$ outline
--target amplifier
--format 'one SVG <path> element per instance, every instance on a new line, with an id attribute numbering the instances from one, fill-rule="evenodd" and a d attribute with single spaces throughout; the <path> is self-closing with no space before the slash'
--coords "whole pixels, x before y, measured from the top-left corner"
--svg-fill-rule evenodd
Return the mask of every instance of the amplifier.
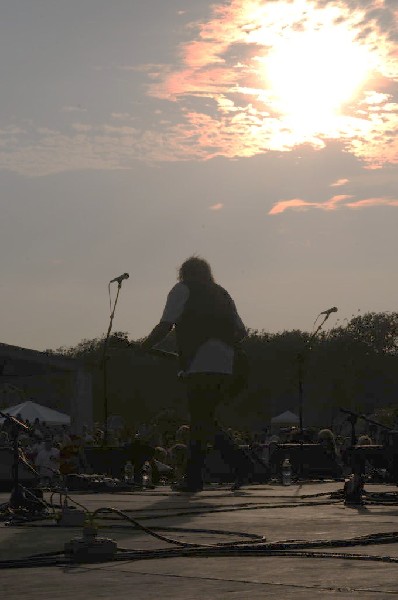
<path id="1" fill-rule="evenodd" d="M 284 444 L 277 444 L 270 456 L 269 463 L 272 475 L 278 475 L 281 471 L 281 466 L 284 459 L 288 456 L 292 466 L 293 475 L 306 477 L 323 478 L 340 478 L 342 475 L 342 468 L 336 460 L 326 453 L 324 448 L 321 444 L 297 443 L 288 443 Z"/>

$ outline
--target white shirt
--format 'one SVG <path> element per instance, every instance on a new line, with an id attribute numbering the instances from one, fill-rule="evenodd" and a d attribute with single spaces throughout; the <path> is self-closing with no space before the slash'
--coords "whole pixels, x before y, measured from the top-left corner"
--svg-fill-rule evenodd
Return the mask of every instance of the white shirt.
<path id="1" fill-rule="evenodd" d="M 49 450 L 43 447 L 38 453 L 34 463 L 39 467 L 40 476 L 43 476 L 52 478 L 55 473 L 59 471 L 59 461 L 60 453 L 57 448 L 52 448 Z"/>
<path id="2" fill-rule="evenodd" d="M 211 373 L 232 374 L 234 354 L 234 351 L 232 347 L 218 339 L 213 338 L 208 340 L 200 346 L 185 373 Z M 181 282 L 175 285 L 171 290 L 168 295 L 161 321 L 174 324 L 177 324 L 183 313 L 185 305 L 189 297 L 189 287 Z M 235 305 L 232 301 L 235 314 L 237 330 L 242 332 L 242 337 L 246 331 L 244 324 L 239 316 Z"/>
<path id="3" fill-rule="evenodd" d="M 44 448 L 44 442 L 39 442 L 32 445 L 29 450 L 31 454 L 36 455 Z"/>

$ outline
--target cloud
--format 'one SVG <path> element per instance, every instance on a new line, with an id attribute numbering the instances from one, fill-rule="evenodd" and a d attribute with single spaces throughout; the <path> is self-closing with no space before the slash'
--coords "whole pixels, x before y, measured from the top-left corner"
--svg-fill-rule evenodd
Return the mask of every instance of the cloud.
<path id="1" fill-rule="evenodd" d="M 372 12 L 376 7 L 391 11 L 393 4 L 379 0 L 332 0 L 325 2 L 318 0 L 275 0 L 266 3 L 262 0 L 227 0 L 221 4 L 213 4 L 207 20 L 186 26 L 189 39 L 176 49 L 176 64 L 117 65 L 109 69 L 143 73 L 146 78 L 145 92 L 148 97 L 131 100 L 138 105 L 134 114 L 109 111 L 110 116 L 102 122 L 79 123 L 77 115 L 88 111 L 80 105 L 65 106 L 61 109 L 72 120 L 57 129 L 16 123 L 11 128 L 0 130 L 0 167 L 25 174 L 39 175 L 73 169 L 127 169 L 136 160 L 146 162 L 204 160 L 220 157 L 232 159 L 270 153 L 289 153 L 299 147 L 319 150 L 338 141 L 346 153 L 358 158 L 366 169 L 377 169 L 386 164 L 398 164 L 398 44 L 393 38 L 393 26 L 387 22 L 386 15 Z M 341 70 L 348 58 L 335 52 L 332 33 L 335 25 L 337 38 L 343 34 L 358 43 L 359 56 L 365 47 L 376 66 L 372 76 L 358 93 L 330 116 L 322 113 L 322 84 L 311 88 L 311 92 L 301 98 L 300 85 L 290 94 L 300 109 L 293 103 L 282 110 L 269 79 L 270 57 L 276 48 L 281 50 L 281 65 L 289 63 L 282 51 L 290 48 L 290 41 L 299 52 L 301 41 L 312 40 L 318 28 L 322 38 L 329 39 L 333 52 L 325 58 L 328 68 L 316 62 L 317 71 L 310 77 L 304 73 L 308 85 L 325 73 Z M 349 180 L 337 179 L 330 187 L 344 186 Z M 295 204 L 289 208 L 307 208 L 306 204 Z M 378 33 L 371 33 L 374 23 Z M 295 197 L 294 202 L 305 202 Z"/>
<path id="2" fill-rule="evenodd" d="M 357 202 L 347 203 L 346 206 L 350 208 L 359 208 L 377 206 L 389 206 L 398 207 L 398 199 L 396 199 L 385 197 L 379 197 L 374 198 L 368 198 L 356 201 Z"/>
<path id="3" fill-rule="evenodd" d="M 36 126 L 32 123 L 27 124 L 22 128 L 11 126 L 0 130 L 0 169 L 15 172 L 25 176 L 43 176 L 55 173 L 79 170 L 118 170 L 131 169 L 134 161 L 153 163 L 168 161 L 186 161 L 194 159 L 206 159 L 206 152 L 197 146 L 195 132 L 188 133 L 181 125 L 170 125 L 169 121 L 160 122 L 155 129 L 131 126 L 131 118 L 126 123 L 112 118 L 110 123 L 98 124 L 72 123 L 62 131 Z"/>
<path id="4" fill-rule="evenodd" d="M 269 212 L 268 214 L 271 215 L 279 214 L 284 212 L 288 209 L 300 209 L 308 207 L 318 206 L 314 203 L 310 202 L 297 198 L 289 200 L 284 200 L 277 202 L 274 206 Z"/>
<path id="5" fill-rule="evenodd" d="M 365 198 L 348 202 L 345 201 L 350 200 L 354 197 L 350 195 L 342 195 L 340 196 L 335 196 L 324 202 L 312 202 L 297 198 L 289 200 L 282 200 L 276 203 L 268 213 L 270 215 L 280 214 L 289 209 L 307 210 L 311 208 L 326 210 L 336 210 L 342 208 L 356 209 L 379 206 L 383 206 L 398 207 L 398 199 L 391 197 L 379 197 Z"/>
<path id="6" fill-rule="evenodd" d="M 224 206 L 224 204 L 222 203 L 216 203 L 218 204 L 211 205 L 208 210 L 217 211 L 221 210 Z"/>
<path id="7" fill-rule="evenodd" d="M 337 180 L 331 184 L 330 183 L 330 187 L 338 187 L 346 185 L 349 181 L 349 179 L 342 178 Z"/>
<path id="8" fill-rule="evenodd" d="M 132 116 L 128 113 L 120 113 L 114 112 L 112 113 L 111 114 L 111 118 L 117 120 L 126 120 L 132 118 Z"/>
<path id="9" fill-rule="evenodd" d="M 80 105 L 66 105 L 61 108 L 61 111 L 66 113 L 81 112 L 87 112 L 87 108 L 83 107 Z"/>
<path id="10" fill-rule="evenodd" d="M 180 46 L 180 66 L 157 66 L 157 72 L 151 71 L 152 82 L 147 91 L 152 97 L 177 103 L 184 115 L 186 131 L 195 130 L 199 143 L 209 156 L 250 156 L 271 151 L 289 151 L 302 144 L 309 144 L 315 148 L 322 148 L 332 139 L 343 140 L 347 151 L 363 160 L 371 167 L 389 163 L 398 163 L 398 53 L 393 31 L 397 26 L 398 16 L 385 1 L 308 1 L 304 6 L 300 0 L 276 0 L 266 3 L 261 0 L 231 0 L 225 4 L 213 6 L 210 19 L 197 25 L 196 31 L 190 26 L 195 38 Z M 358 94 L 331 117 L 322 113 L 323 85 L 313 86 L 312 96 L 304 90 L 288 95 L 289 99 L 302 95 L 301 115 L 293 105 L 293 118 L 277 106 L 272 88 L 267 78 L 269 57 L 286 39 L 286 48 L 302 45 L 301 41 L 317 39 L 317 30 L 330 41 L 329 52 L 325 49 L 325 72 L 335 71 L 336 81 L 349 57 L 336 52 L 342 39 L 347 39 L 347 47 L 355 46 L 350 69 L 340 87 L 344 88 L 356 73 L 359 59 L 364 70 L 372 68 L 372 76 Z M 322 74 L 320 60 L 314 64 L 314 74 L 305 74 L 305 83 Z M 194 99 L 196 111 L 188 110 Z"/>
<path id="11" fill-rule="evenodd" d="M 93 128 L 92 125 L 84 123 L 73 123 L 71 126 L 73 130 L 74 130 L 81 133 L 86 133 L 92 131 Z M 54 135 L 56 137 L 58 134 L 58 132 L 53 130 L 54 131 L 48 131 L 47 133 Z M 41 133 L 40 129 L 37 129 L 38 133 Z"/>

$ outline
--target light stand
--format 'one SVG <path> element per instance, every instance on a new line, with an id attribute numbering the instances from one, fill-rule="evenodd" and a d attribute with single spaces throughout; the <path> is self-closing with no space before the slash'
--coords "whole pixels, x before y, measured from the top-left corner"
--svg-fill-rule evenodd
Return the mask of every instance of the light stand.
<path id="1" fill-rule="evenodd" d="M 130 276 L 126 273 L 110 282 L 117 282 L 118 284 L 117 292 L 113 307 L 111 307 L 110 321 L 104 344 L 101 365 L 103 372 L 103 403 L 104 425 L 104 434 L 102 446 L 104 447 L 107 445 L 108 435 L 108 380 L 107 365 L 108 357 L 107 353 L 112 326 L 115 314 L 115 311 L 119 296 L 123 280 Z"/>

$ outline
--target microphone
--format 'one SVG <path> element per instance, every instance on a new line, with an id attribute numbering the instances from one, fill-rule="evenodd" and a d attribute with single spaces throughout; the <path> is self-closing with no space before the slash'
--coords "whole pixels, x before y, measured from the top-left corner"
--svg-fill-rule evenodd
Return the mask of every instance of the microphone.
<path id="1" fill-rule="evenodd" d="M 320 315 L 326 315 L 327 317 L 331 315 L 330 314 L 338 311 L 338 309 L 337 307 L 333 307 L 331 308 L 326 310 L 320 313 Z"/>
<path id="2" fill-rule="evenodd" d="M 355 416 L 359 417 L 361 415 L 358 413 L 356 413 L 350 410 L 339 407 L 340 412 L 351 415 L 351 416 Z"/>
<path id="3" fill-rule="evenodd" d="M 129 278 L 129 274 L 128 273 L 124 273 L 118 277 L 115 278 L 110 281 L 110 283 L 116 282 L 119 284 L 121 284 L 122 281 Z"/>

